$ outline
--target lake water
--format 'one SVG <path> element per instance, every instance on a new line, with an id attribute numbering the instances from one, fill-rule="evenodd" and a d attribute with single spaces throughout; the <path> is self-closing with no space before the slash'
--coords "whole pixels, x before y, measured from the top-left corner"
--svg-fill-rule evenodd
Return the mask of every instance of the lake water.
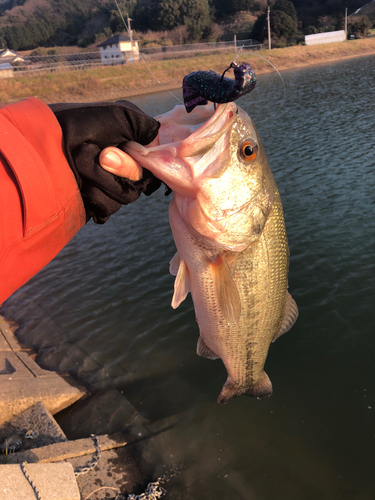
<path id="1" fill-rule="evenodd" d="M 173 439 L 159 435 L 156 447 L 159 463 L 171 465 L 182 459 L 191 465 L 169 489 L 168 498 L 178 499 L 283 500 L 369 500 L 375 498 L 375 96 L 375 56 L 283 73 L 287 95 L 282 111 L 277 111 L 284 95 L 280 78 L 275 74 L 260 76 L 258 89 L 238 103 L 251 114 L 260 133 L 282 197 L 291 254 L 289 282 L 291 292 L 299 307 L 300 317 L 291 331 L 272 344 L 265 368 L 274 385 L 274 396 L 263 400 L 241 397 L 222 407 L 215 402 L 227 375 L 221 362 L 199 358 L 195 353 L 198 331 L 190 297 L 175 312 L 170 306 L 174 278 L 168 274 L 168 263 L 175 251 L 166 213 L 170 199 L 164 196 L 163 190 L 123 208 L 102 227 L 89 222 L 55 260 L 4 304 L 0 313 L 20 323 L 19 338 L 39 348 L 39 362 L 46 368 L 70 371 L 95 389 L 118 388 L 150 422 L 188 410 L 183 423 L 175 428 Z M 167 92 L 132 99 L 146 112 L 153 115 L 170 109 L 176 102 Z"/>

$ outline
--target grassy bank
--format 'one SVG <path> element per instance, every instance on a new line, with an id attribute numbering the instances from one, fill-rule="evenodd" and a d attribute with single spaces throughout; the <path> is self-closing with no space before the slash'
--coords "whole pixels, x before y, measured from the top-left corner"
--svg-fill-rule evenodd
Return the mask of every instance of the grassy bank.
<path id="1" fill-rule="evenodd" d="M 143 62 L 125 66 L 101 67 L 36 76 L 0 80 L 0 103 L 5 104 L 30 96 L 35 96 L 48 103 L 61 101 L 66 102 L 82 102 L 117 99 L 162 90 Z M 375 37 L 366 39 L 312 46 L 297 46 L 280 49 L 265 50 L 258 53 L 270 61 L 281 71 L 306 66 L 330 63 L 334 61 L 346 58 L 375 54 Z M 192 71 L 201 69 L 205 70 L 212 69 L 220 74 L 235 56 L 232 52 L 207 55 L 196 54 L 194 58 L 187 58 L 175 60 L 150 62 L 149 65 L 158 80 L 167 88 L 180 88 L 184 76 Z M 275 70 L 264 60 L 245 53 L 242 59 L 251 63 L 257 74 Z"/>

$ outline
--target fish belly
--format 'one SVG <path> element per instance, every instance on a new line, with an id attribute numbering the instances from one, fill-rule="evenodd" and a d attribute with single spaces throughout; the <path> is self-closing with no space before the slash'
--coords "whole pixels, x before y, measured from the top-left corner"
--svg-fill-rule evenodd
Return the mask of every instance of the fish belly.
<path id="1" fill-rule="evenodd" d="M 288 260 L 289 254 L 281 201 L 278 191 L 276 191 L 272 210 L 259 238 L 243 252 L 231 253 L 228 263 L 239 293 L 241 302 L 241 313 L 238 322 L 231 326 L 224 317 L 217 300 L 213 275 L 210 264 L 223 251 L 213 245 L 204 245 L 192 235 L 186 227 L 173 203 L 170 210 L 170 220 L 173 234 L 180 257 L 188 267 L 189 288 L 191 292 L 200 333 L 197 353 L 213 359 L 220 356 L 228 372 L 228 378 L 217 401 L 224 403 L 233 397 L 243 394 L 258 397 L 269 396 L 272 392 L 272 385 L 263 369 L 270 344 L 279 332 L 284 314 L 287 289 Z"/>

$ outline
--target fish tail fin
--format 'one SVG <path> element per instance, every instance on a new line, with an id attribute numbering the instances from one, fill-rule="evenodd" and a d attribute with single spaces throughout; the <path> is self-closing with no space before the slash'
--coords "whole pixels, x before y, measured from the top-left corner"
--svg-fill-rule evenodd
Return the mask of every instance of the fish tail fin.
<path id="1" fill-rule="evenodd" d="M 267 374 L 264 371 L 262 378 L 252 385 L 246 386 L 240 386 L 232 382 L 226 382 L 218 398 L 217 402 L 223 404 L 227 403 L 231 399 L 239 396 L 243 394 L 260 399 L 267 397 L 272 395 L 272 384 Z"/>

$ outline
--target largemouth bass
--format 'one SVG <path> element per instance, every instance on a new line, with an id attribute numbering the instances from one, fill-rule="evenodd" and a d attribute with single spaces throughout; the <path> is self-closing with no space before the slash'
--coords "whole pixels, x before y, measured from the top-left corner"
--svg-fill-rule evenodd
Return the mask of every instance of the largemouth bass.
<path id="1" fill-rule="evenodd" d="M 174 196 L 168 213 L 177 251 L 170 264 L 170 272 L 176 276 L 172 306 L 176 309 L 191 291 L 200 332 L 197 348 L 198 355 L 211 359 L 221 358 L 229 376 L 217 400 L 223 404 L 233 397 L 244 394 L 261 398 L 272 394 L 272 383 L 263 369 L 271 342 L 290 329 L 299 315 L 296 303 L 288 292 L 289 251 L 280 196 L 262 144 L 251 118 L 234 103 L 217 105 L 216 112 L 212 104 L 195 108 L 188 116 L 183 106 L 177 106 L 171 111 L 155 118 L 161 123 L 159 135 L 161 145 L 148 148 L 135 143 L 128 143 L 126 150 L 133 158 L 173 189 Z"/>

